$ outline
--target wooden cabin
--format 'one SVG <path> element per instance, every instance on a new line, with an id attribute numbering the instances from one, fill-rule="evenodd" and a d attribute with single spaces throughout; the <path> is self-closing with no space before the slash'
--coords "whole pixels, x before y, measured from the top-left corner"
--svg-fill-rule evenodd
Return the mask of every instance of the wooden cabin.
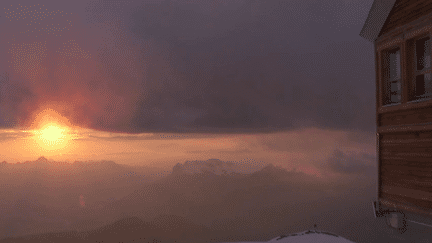
<path id="1" fill-rule="evenodd" d="M 373 204 L 376 217 L 385 217 L 391 227 L 404 231 L 407 221 L 423 224 L 432 227 L 432 77 L 431 54 L 432 22 L 432 0 L 375 0 L 371 8 L 360 35 L 374 44 L 376 79 L 376 114 L 377 136 L 378 172 L 378 188 L 377 199 Z"/>

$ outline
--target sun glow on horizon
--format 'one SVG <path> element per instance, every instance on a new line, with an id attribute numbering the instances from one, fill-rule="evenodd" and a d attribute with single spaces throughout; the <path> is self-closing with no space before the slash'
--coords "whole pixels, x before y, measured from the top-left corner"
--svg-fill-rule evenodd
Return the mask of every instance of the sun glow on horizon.
<path id="1" fill-rule="evenodd" d="M 77 137 L 72 126 L 67 119 L 62 116 L 55 111 L 51 109 L 45 109 L 37 114 L 32 125 L 32 129 L 28 131 L 33 135 L 31 137 L 40 152 L 55 152 L 62 153 L 73 145 L 73 140 Z"/>
<path id="2" fill-rule="evenodd" d="M 52 122 L 47 124 L 40 130 L 33 131 L 33 134 L 36 135 L 39 140 L 46 145 L 48 145 L 54 147 L 61 144 L 65 142 L 69 139 L 69 135 L 70 129 L 64 126 L 62 126 L 54 122 Z"/>

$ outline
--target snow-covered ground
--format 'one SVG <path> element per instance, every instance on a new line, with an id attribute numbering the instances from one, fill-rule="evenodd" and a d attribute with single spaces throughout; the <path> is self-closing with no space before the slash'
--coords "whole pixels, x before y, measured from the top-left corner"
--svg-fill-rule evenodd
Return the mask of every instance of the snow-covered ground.
<path id="1" fill-rule="evenodd" d="M 310 230 L 294 234 L 283 235 L 266 242 L 273 243 L 316 243 L 354 243 L 354 242 L 332 233 L 324 231 L 316 230 Z M 260 242 L 253 242 L 235 242 L 238 243 L 261 243 Z M 231 243 L 229 242 L 223 242 L 226 243 Z"/>

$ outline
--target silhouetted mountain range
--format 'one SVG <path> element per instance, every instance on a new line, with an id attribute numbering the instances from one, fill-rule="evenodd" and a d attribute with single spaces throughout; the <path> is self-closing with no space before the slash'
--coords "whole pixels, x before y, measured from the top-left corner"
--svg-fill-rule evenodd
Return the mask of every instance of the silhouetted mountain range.
<path id="1" fill-rule="evenodd" d="M 232 162 L 224 162 L 218 159 L 211 159 L 204 161 L 187 161 L 183 164 L 179 163 L 174 166 L 172 170 L 173 174 L 178 174 L 185 173 L 190 174 L 199 173 L 210 172 L 216 175 L 229 174 L 249 174 L 262 168 L 258 167 L 247 167 L 235 164 Z"/>
<path id="2" fill-rule="evenodd" d="M 375 195 L 374 184 L 355 180 L 320 178 L 296 171 L 292 171 L 270 164 L 248 174 L 239 172 L 247 170 L 219 160 L 210 160 L 202 162 L 187 162 L 173 166 L 172 173 L 149 182 L 128 183 L 121 180 L 123 172 L 124 178 L 143 178 L 129 167 L 110 162 L 99 162 L 92 164 L 77 162 L 71 164 L 55 166 L 44 158 L 40 158 L 34 164 L 50 164 L 43 169 L 30 169 L 40 173 L 46 173 L 39 184 L 30 180 L 18 187 L 9 188 L 9 192 L 0 191 L 2 198 L 11 198 L 7 201 L 0 201 L 7 210 L 0 212 L 3 225 L 1 233 L 4 237 L 43 233 L 38 235 L 5 240 L 0 242 L 39 242 L 35 239 L 58 239 L 52 242 L 149 242 L 216 242 L 245 240 L 266 241 L 284 233 L 303 231 L 315 223 L 323 224 L 323 229 L 334 232 L 354 241 L 363 242 L 361 234 L 348 232 L 341 226 L 346 223 L 353 224 L 352 217 L 368 217 L 367 222 L 375 222 L 369 208 L 365 208 L 363 215 L 359 216 L 357 211 L 347 210 L 360 201 L 369 203 Z M 22 169 L 23 163 L 17 166 L 8 164 L 16 174 L 15 178 L 35 177 L 31 175 L 17 175 L 29 170 Z M 328 222 L 321 217 L 322 213 L 331 218 L 338 218 L 337 222 Z M 58 185 L 48 185 L 47 180 L 66 180 Z M 72 169 L 50 170 L 61 166 Z M 86 206 L 79 205 L 81 195 Z M 46 233 L 65 231 L 69 233 Z M 344 212 L 344 217 L 340 218 L 340 212 Z M 26 187 L 33 189 L 25 191 Z"/>

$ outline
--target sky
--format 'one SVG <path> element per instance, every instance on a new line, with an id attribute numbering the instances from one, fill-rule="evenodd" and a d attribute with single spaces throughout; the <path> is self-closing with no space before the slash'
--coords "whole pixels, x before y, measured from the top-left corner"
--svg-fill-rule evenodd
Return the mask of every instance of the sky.
<path id="1" fill-rule="evenodd" d="M 287 168 L 295 168 L 318 175 L 323 163 L 337 172 L 360 172 L 363 164 L 375 164 L 375 87 L 373 43 L 361 38 L 359 34 L 373 1 L 369 0 L 184 0 L 76 1 L 40 0 L 1 0 L 0 5 L 0 145 L 0 160 L 11 162 L 34 160 L 41 156 L 51 159 L 68 161 L 109 159 L 124 164 L 137 164 L 170 165 L 187 160 L 202 160 L 214 158 L 242 163 L 271 163 Z"/>

